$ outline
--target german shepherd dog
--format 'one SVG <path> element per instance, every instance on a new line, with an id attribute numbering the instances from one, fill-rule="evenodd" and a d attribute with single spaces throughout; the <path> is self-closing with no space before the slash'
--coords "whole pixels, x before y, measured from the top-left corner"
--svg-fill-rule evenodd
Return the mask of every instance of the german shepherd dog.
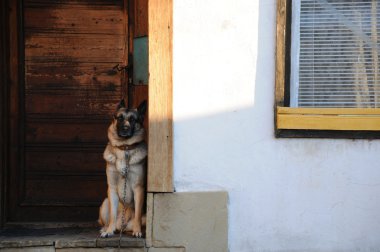
<path id="1" fill-rule="evenodd" d="M 103 201 L 99 211 L 99 222 L 102 226 L 101 233 L 101 237 L 110 237 L 117 231 L 123 232 L 122 224 L 126 224 L 126 231 L 132 231 L 132 235 L 136 237 L 142 237 L 142 225 L 145 225 L 145 216 L 143 216 L 143 209 L 145 193 L 147 146 L 145 140 L 145 131 L 143 127 L 143 123 L 147 105 L 146 101 L 142 102 L 137 109 L 126 108 L 124 100 L 121 100 L 118 106 L 112 122 L 108 129 L 108 137 L 109 141 L 103 155 L 107 165 L 106 169 L 108 189 L 107 193 L 108 197 Z"/>

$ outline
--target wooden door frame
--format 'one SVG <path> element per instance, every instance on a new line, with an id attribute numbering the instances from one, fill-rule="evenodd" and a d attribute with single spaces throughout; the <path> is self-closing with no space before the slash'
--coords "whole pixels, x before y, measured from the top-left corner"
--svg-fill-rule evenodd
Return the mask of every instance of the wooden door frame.
<path id="1" fill-rule="evenodd" d="M 172 79 L 173 55 L 172 43 L 173 25 L 173 0 L 148 0 L 149 48 L 149 105 L 148 109 L 149 125 L 149 130 L 148 139 L 149 143 L 148 170 L 148 181 L 147 192 L 173 192 L 173 138 L 172 87 L 173 83 Z M 10 75 L 10 51 L 11 47 L 10 38 L 10 12 L 15 10 L 10 10 L 9 5 L 9 0 L 3 0 L 0 4 L 0 23 L 1 27 L 0 36 L 0 100 L 0 132 L 1 136 L 0 149 L 0 228 L 4 227 L 6 219 L 7 193 L 7 186 L 9 163 L 9 155 L 10 151 L 9 140 L 10 115 L 9 106 L 10 88 L 11 84 Z"/>
<path id="2" fill-rule="evenodd" d="M 172 110 L 173 82 L 172 78 L 173 58 L 172 40 L 173 36 L 173 0 L 148 0 L 148 26 L 149 48 L 149 90 L 148 94 L 149 100 L 148 117 L 149 115 L 148 154 L 148 192 L 173 192 L 173 115 Z"/>
<path id="3" fill-rule="evenodd" d="M 9 101 L 8 97 L 9 89 L 9 31 L 9 21 L 8 2 L 9 1 L 5 0 L 0 2 L 0 25 L 1 29 L 0 34 L 0 56 L 1 54 L 0 63 L 0 131 L 1 138 L 0 147 L 0 228 L 2 228 L 5 222 L 6 192 L 7 185 L 7 181 L 8 173 L 7 175 L 8 159 L 9 140 L 8 136 L 9 128 L 8 129 L 9 121 Z"/>

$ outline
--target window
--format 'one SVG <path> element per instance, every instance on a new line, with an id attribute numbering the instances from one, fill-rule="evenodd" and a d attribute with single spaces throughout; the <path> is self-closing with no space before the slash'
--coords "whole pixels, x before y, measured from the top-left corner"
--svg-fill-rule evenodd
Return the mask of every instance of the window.
<path id="1" fill-rule="evenodd" d="M 355 131 L 355 137 L 359 131 L 375 132 L 380 130 L 380 75 L 379 62 L 380 42 L 379 38 L 380 28 L 380 0 L 278 0 L 277 39 L 277 67 L 276 71 L 277 133 L 283 133 L 287 130 L 302 130 L 327 131 Z"/>

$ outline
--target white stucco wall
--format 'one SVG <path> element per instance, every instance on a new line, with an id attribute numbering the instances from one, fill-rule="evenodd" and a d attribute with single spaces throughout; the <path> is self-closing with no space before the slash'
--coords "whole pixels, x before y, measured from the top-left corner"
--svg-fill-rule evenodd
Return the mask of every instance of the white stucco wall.
<path id="1" fill-rule="evenodd" d="M 283 139 L 274 139 L 273 108 L 274 100 L 276 0 L 174 0 L 174 172 L 176 191 L 228 190 L 229 196 L 229 244 L 231 252 L 261 251 L 380 251 L 380 140 Z"/>

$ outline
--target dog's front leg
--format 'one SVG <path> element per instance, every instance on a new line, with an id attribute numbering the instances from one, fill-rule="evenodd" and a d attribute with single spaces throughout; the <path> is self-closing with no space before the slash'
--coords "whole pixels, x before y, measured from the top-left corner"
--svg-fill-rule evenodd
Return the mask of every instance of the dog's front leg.
<path id="1" fill-rule="evenodd" d="M 134 196 L 135 210 L 135 214 L 133 222 L 133 228 L 132 226 L 133 232 L 133 236 L 138 237 L 142 237 L 141 225 L 142 211 L 144 200 L 144 188 L 141 186 L 136 186 L 134 189 Z"/>
<path id="2" fill-rule="evenodd" d="M 101 237 L 109 237 L 113 235 L 116 230 L 117 220 L 117 213 L 118 209 L 119 199 L 117 191 L 117 185 L 118 181 L 117 176 L 117 172 L 114 166 L 110 164 L 107 168 L 107 174 L 108 190 L 107 195 L 108 193 L 109 207 L 109 224 L 107 229 L 101 233 Z"/>

